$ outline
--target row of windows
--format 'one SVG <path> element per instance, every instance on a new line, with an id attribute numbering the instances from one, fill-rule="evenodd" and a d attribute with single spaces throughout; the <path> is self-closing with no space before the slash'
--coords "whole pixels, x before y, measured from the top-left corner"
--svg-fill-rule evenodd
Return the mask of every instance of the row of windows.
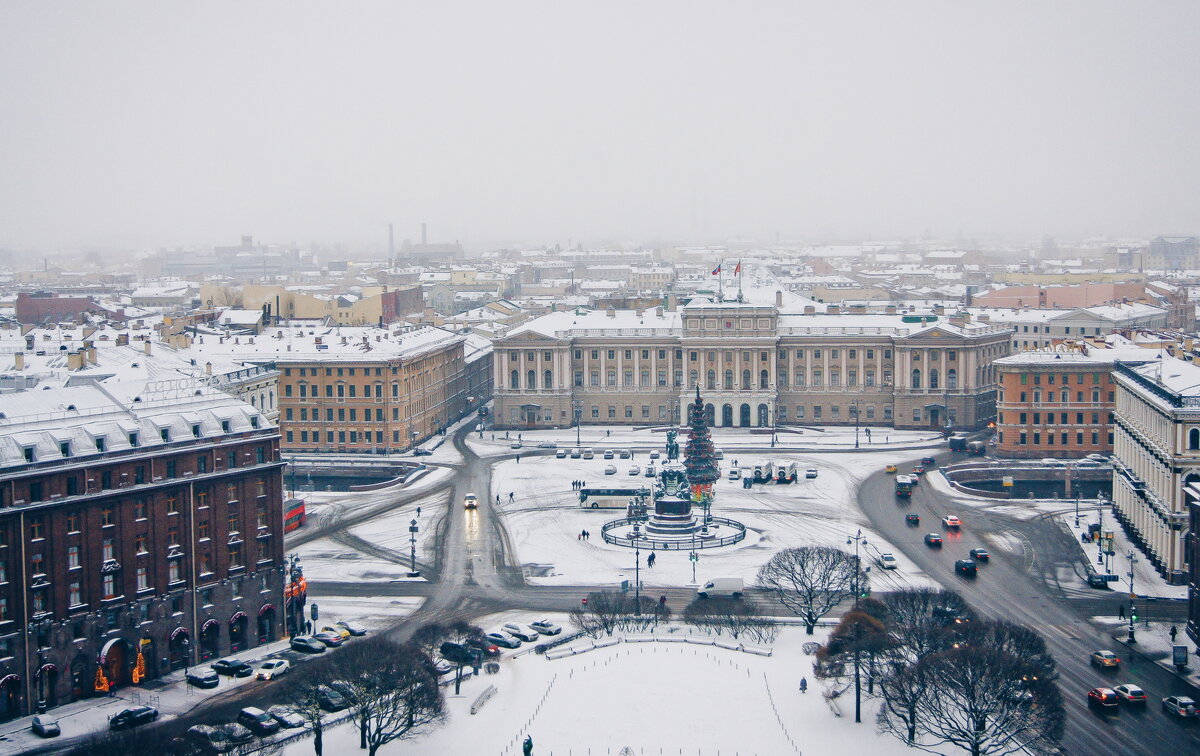
<path id="1" fill-rule="evenodd" d="M 1059 391 L 1049 390 L 1045 394 L 1039 389 L 1032 392 L 1033 400 L 1035 404 L 1043 401 L 1043 395 L 1047 402 L 1059 402 L 1066 403 L 1070 401 L 1070 392 L 1066 388 Z M 1101 403 L 1102 392 L 1098 389 L 1093 389 L 1091 393 L 1091 404 Z M 1085 402 L 1085 392 L 1077 391 L 1075 401 L 1081 403 Z M 1116 393 L 1110 390 L 1107 394 L 1107 403 L 1113 403 Z M 1028 401 L 1028 392 L 1022 390 L 1019 396 L 1022 403 Z"/>
<path id="2" fill-rule="evenodd" d="M 1069 424 L 1070 413 L 1062 412 L 1057 414 L 1053 412 L 1045 412 L 1045 424 L 1057 424 L 1064 425 Z M 1075 425 L 1081 425 L 1085 423 L 1085 417 L 1090 417 L 1090 424 L 1097 426 L 1100 422 L 1100 413 L 1095 412 L 1087 414 L 1078 411 L 1075 415 Z M 1028 419 L 1031 413 L 1033 424 L 1042 424 L 1042 412 L 1019 412 L 1019 424 L 1028 424 Z M 1000 412 L 998 418 L 998 424 L 1004 424 L 1004 413 Z M 1107 422 L 1111 423 L 1114 415 L 1110 412 L 1107 416 Z"/>
<path id="3" fill-rule="evenodd" d="M 58 447 L 59 455 L 65 458 L 73 456 L 75 450 L 70 440 L 59 442 Z M 25 461 L 31 463 L 38 461 L 35 446 L 23 447 L 23 454 Z M 107 452 L 107 437 L 103 435 L 95 436 L 94 443 L 96 451 L 102 453 Z M 130 447 L 139 447 L 141 441 L 139 432 L 134 431 L 127 434 L 126 439 Z M 170 442 L 172 438 L 170 428 L 161 428 L 159 432 L 160 438 L 163 442 Z M 192 424 L 191 429 L 192 439 L 201 437 L 202 429 L 200 424 Z M 221 420 L 222 433 L 231 433 L 231 424 L 229 420 Z M 259 428 L 258 415 L 251 415 L 250 419 L 251 427 L 255 429 Z"/>
<path id="4" fill-rule="evenodd" d="M 373 443 L 380 444 L 384 443 L 384 431 L 371 431 L 341 430 L 339 431 L 325 431 L 325 443 L 330 444 L 337 443 L 341 444 L 352 443 Z M 285 434 L 286 442 L 290 444 L 294 443 L 297 436 L 300 443 L 321 443 L 321 430 L 302 430 L 298 431 L 288 430 Z M 399 443 L 401 439 L 399 430 L 392 430 L 392 443 Z"/>
<path id="5" fill-rule="evenodd" d="M 342 422 L 348 421 L 355 422 L 359 420 L 359 413 L 357 408 L 338 408 L 335 413 L 334 408 L 326 408 L 325 413 L 325 420 L 329 422 L 337 421 Z M 375 408 L 372 419 L 372 408 L 362 408 L 362 421 L 367 422 L 373 421 L 382 422 L 385 418 L 383 408 Z M 309 408 L 301 407 L 298 414 L 300 421 L 320 421 L 320 411 L 316 408 L 312 408 L 310 413 Z M 294 420 L 295 416 L 293 408 L 286 408 L 285 413 L 285 420 L 290 421 Z M 399 408 L 392 408 L 392 420 L 399 420 Z"/>
<path id="6" fill-rule="evenodd" d="M 353 378 L 356 374 L 356 370 L 361 370 L 361 375 L 368 377 L 372 375 L 379 377 L 383 375 L 382 368 L 346 368 L 338 367 L 335 374 L 339 377 L 346 375 Z M 317 377 L 319 368 L 295 368 L 299 376 L 303 377 L 306 375 Z M 324 371 L 325 376 L 334 376 L 334 368 L 326 367 Z M 288 377 L 292 376 L 293 368 L 284 368 L 284 375 Z M 397 374 L 398 368 L 394 366 L 390 370 L 393 375 Z"/>
<path id="7" fill-rule="evenodd" d="M 1043 445 L 1043 439 L 1046 446 L 1069 446 L 1070 433 L 1066 431 L 1057 432 L 1049 431 L 1044 433 L 1036 431 L 1031 433 L 1020 432 L 1018 436 L 1018 445 Z M 1085 445 L 1085 438 L 1090 438 L 1090 446 L 1099 446 L 1101 435 L 1099 431 L 1091 431 L 1089 435 L 1082 432 L 1075 432 L 1075 445 L 1080 446 Z M 997 441 L 999 445 L 1004 445 L 1004 431 L 998 433 Z M 1113 442 L 1113 433 L 1109 431 L 1106 435 L 1106 441 L 1110 446 Z"/>
<path id="8" fill-rule="evenodd" d="M 330 398 L 336 397 L 341 398 L 357 398 L 358 385 L 339 383 L 325 385 L 325 397 Z M 366 384 L 362 386 L 363 391 L 362 396 L 366 398 L 375 397 L 381 399 L 384 395 L 383 383 L 378 384 Z M 319 396 L 318 386 L 302 383 L 298 384 L 298 395 L 303 398 Z M 399 383 L 391 383 L 391 398 L 399 398 Z M 284 384 L 284 397 L 293 397 L 293 384 Z"/>
<path id="9" fill-rule="evenodd" d="M 1100 384 L 1102 373 L 1091 373 L 1091 384 Z M 1055 384 L 1057 376 L 1055 373 L 1048 373 L 1046 382 L 1051 385 Z M 1020 376 L 1020 383 L 1027 386 L 1031 374 L 1023 373 Z M 1038 373 L 1034 373 L 1032 382 L 1035 386 L 1041 384 L 1042 374 Z M 1084 384 L 1084 373 L 1075 373 L 1076 384 Z M 1070 375 L 1063 374 L 1061 383 L 1066 386 L 1070 381 Z"/>

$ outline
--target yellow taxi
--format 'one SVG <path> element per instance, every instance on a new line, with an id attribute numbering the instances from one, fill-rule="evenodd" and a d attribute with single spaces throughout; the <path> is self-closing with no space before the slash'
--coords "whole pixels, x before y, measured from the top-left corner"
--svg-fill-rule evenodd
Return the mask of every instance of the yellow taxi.
<path id="1" fill-rule="evenodd" d="M 329 632 L 337 634 L 343 641 L 350 638 L 351 634 L 347 628 L 340 626 L 326 626 L 320 629 L 323 632 Z"/>
<path id="2" fill-rule="evenodd" d="M 885 468 L 885 473 L 891 474 L 896 473 L 898 469 L 896 464 L 888 464 Z"/>

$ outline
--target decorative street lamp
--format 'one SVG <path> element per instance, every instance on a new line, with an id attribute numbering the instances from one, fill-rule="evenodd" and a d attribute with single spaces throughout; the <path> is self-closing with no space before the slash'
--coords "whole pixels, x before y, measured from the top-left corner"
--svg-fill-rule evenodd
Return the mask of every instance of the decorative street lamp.
<path id="1" fill-rule="evenodd" d="M 855 600 L 855 607 L 857 608 L 861 591 L 859 584 L 859 577 L 862 571 L 861 569 L 859 551 L 860 544 L 864 545 L 867 543 L 867 539 L 862 533 L 860 528 L 854 536 L 848 537 L 846 542 L 849 546 L 852 542 L 855 547 L 855 571 L 854 578 Z"/>
<path id="2" fill-rule="evenodd" d="M 1127 574 L 1129 585 L 1130 606 L 1129 615 L 1129 624 L 1127 630 L 1127 643 L 1136 643 L 1135 632 L 1135 612 L 1133 608 L 1136 595 L 1134 588 L 1134 567 L 1137 562 L 1136 553 L 1132 548 L 1127 555 L 1129 562 L 1129 570 Z"/>
<path id="3" fill-rule="evenodd" d="M 417 519 L 411 520 L 409 529 L 410 533 L 411 560 L 410 565 L 410 571 L 408 577 L 413 578 L 420 577 L 420 572 L 416 569 L 415 562 L 415 541 L 418 530 Z"/>
<path id="4" fill-rule="evenodd" d="M 580 437 L 580 424 L 582 412 L 582 406 L 580 400 L 572 400 L 573 410 L 573 414 L 576 430 L 577 437 L 576 446 L 577 447 L 581 446 Z"/>
<path id="5" fill-rule="evenodd" d="M 632 539 L 635 547 L 635 614 L 640 616 L 640 543 L 641 535 L 639 522 L 635 521 L 633 525 Z"/>

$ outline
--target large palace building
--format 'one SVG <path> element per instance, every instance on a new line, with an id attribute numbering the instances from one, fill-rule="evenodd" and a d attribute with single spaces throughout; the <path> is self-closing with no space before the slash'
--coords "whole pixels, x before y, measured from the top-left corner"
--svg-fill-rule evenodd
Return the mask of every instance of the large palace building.
<path id="1" fill-rule="evenodd" d="M 159 381 L 92 381 L 51 390 L 32 389 L 0 395 L 0 720 L 155 678 L 188 664 L 279 639 L 284 627 L 283 509 L 279 433 L 260 410 L 190 377 Z"/>
<path id="2" fill-rule="evenodd" d="M 718 426 L 763 427 L 782 425 L 876 425 L 910 428 L 968 429 L 986 426 L 995 416 L 996 378 L 992 363 L 1011 350 L 1011 328 L 957 317 L 840 313 L 832 307 L 819 315 L 811 304 L 798 312 L 784 311 L 781 293 L 773 306 L 698 299 L 677 310 L 665 309 L 554 312 L 522 325 L 494 343 L 495 421 L 499 428 L 566 427 L 578 417 L 581 423 L 642 425 L 679 422 L 697 385 L 703 389 L 709 421 Z"/>

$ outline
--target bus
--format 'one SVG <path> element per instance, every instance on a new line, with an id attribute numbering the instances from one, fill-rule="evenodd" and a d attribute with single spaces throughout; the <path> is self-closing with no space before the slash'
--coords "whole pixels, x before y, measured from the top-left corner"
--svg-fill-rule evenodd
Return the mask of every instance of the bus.
<path id="1" fill-rule="evenodd" d="M 902 496 L 906 497 L 911 495 L 913 489 L 914 481 L 913 477 L 909 475 L 897 475 L 895 479 L 895 492 L 896 496 Z"/>
<path id="2" fill-rule="evenodd" d="M 294 530 L 305 524 L 306 518 L 305 500 L 301 499 L 287 499 L 284 503 L 284 531 L 287 532 Z"/>

